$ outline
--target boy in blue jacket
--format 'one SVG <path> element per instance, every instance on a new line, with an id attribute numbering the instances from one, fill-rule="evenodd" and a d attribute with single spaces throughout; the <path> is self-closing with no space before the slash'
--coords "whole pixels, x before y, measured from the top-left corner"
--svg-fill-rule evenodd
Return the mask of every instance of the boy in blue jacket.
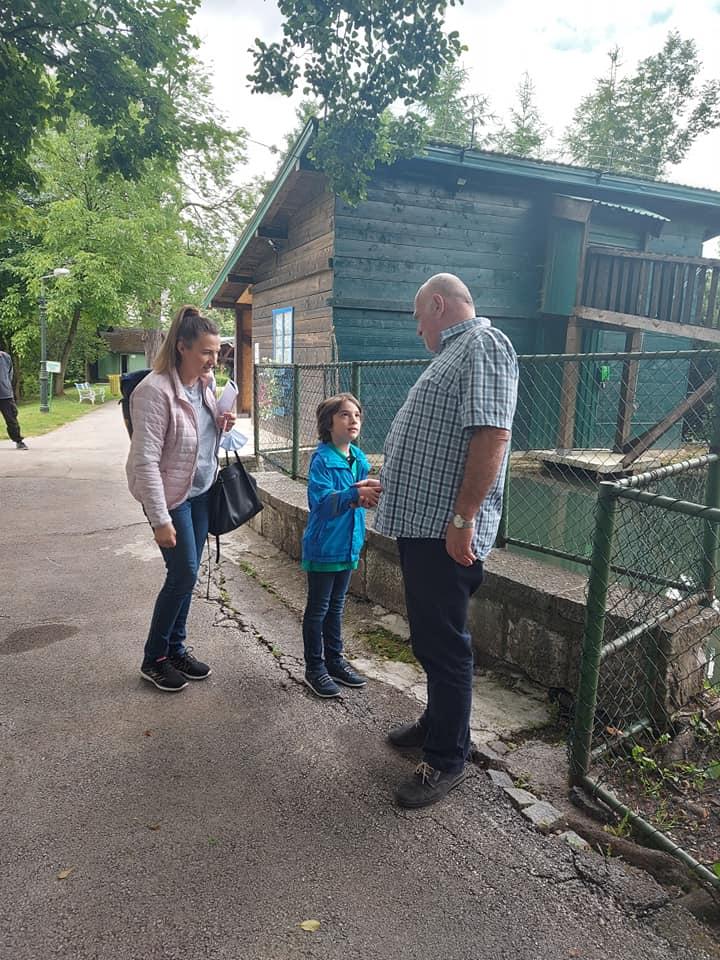
<path id="1" fill-rule="evenodd" d="M 319 443 L 310 462 L 308 485 L 309 517 L 303 539 L 302 568 L 307 572 L 308 596 L 303 621 L 305 668 L 305 682 L 318 697 L 328 698 L 340 696 L 339 683 L 349 687 L 363 687 L 367 681 L 353 669 L 343 657 L 342 617 L 346 595 L 352 573 L 356 569 L 365 537 L 365 507 L 377 506 L 381 490 L 379 480 L 368 478 L 370 463 L 356 444 L 362 422 L 362 407 L 352 394 L 344 393 L 325 399 L 316 410 Z"/>

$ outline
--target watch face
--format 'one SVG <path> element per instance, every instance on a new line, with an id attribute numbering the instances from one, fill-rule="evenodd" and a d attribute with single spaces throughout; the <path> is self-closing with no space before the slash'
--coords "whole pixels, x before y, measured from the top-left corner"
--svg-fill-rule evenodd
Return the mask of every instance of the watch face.
<path id="1" fill-rule="evenodd" d="M 456 528 L 462 529 L 464 524 L 464 518 L 459 515 L 454 515 L 453 519 L 453 523 Z"/>

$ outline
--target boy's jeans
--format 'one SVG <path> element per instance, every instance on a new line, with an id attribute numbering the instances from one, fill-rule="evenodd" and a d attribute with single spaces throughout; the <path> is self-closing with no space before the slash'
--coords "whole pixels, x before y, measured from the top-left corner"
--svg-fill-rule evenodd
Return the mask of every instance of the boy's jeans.
<path id="1" fill-rule="evenodd" d="M 307 572 L 308 588 L 308 596 L 303 621 L 303 635 L 306 670 L 308 677 L 315 678 L 326 672 L 326 662 L 330 667 L 342 659 L 342 618 L 346 594 L 353 570 L 343 570 L 336 572 Z"/>
<path id="2" fill-rule="evenodd" d="M 170 654 L 181 654 L 185 651 L 186 622 L 204 546 L 208 533 L 208 511 L 209 491 L 181 503 L 169 513 L 176 531 L 176 546 L 172 548 L 160 548 L 166 565 L 166 580 L 157 598 L 144 653 L 144 663 L 151 663 Z"/>

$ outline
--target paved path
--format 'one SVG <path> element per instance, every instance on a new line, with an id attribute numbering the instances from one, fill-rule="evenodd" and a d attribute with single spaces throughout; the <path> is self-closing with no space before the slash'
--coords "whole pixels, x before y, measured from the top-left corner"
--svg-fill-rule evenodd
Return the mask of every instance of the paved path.
<path id="1" fill-rule="evenodd" d="M 114 404 L 33 442 L 25 454 L 0 441 L 0 549 L 4 561 L 0 621 L 0 957 L 4 960 L 45 960 L 56 955 L 77 960 L 342 960 L 567 960 L 701 960 L 719 955 L 700 927 L 648 877 L 533 832 L 480 772 L 459 788 L 447 803 L 423 812 L 401 813 L 390 801 L 393 784 L 412 767 L 382 742 L 388 723 L 411 715 L 416 707 L 393 687 L 377 682 L 336 702 L 317 702 L 298 684 L 298 614 L 228 560 L 215 572 L 210 601 L 196 600 L 190 619 L 197 650 L 213 664 L 213 677 L 176 695 L 161 695 L 138 677 L 141 644 L 163 570 L 139 508 L 126 492 L 122 467 L 128 442 Z M 299 928 L 306 918 L 321 921 L 315 934 Z"/>

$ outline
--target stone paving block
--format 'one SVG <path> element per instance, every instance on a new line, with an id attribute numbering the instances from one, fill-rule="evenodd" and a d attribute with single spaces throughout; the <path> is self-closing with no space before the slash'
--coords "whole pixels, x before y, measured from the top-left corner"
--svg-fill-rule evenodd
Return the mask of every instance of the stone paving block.
<path id="1" fill-rule="evenodd" d="M 510 748 L 502 741 L 498 740 L 488 742 L 487 746 L 500 756 L 504 756 L 510 752 Z"/>
<path id="2" fill-rule="evenodd" d="M 572 830 L 569 830 L 559 834 L 559 838 L 564 840 L 566 842 L 574 849 L 582 851 L 586 851 L 591 849 L 590 845 L 587 841 Z"/>
<path id="3" fill-rule="evenodd" d="M 482 767 L 488 769 L 507 770 L 508 766 L 507 761 L 486 744 L 474 745 L 471 756 L 473 761 L 477 763 Z"/>
<path id="4" fill-rule="evenodd" d="M 489 777 L 493 784 L 499 787 L 513 787 L 513 780 L 506 771 L 490 769 L 487 772 Z"/>
<path id="5" fill-rule="evenodd" d="M 539 829 L 544 832 L 552 829 L 555 824 L 562 818 L 561 812 L 547 802 L 539 801 L 529 806 L 525 807 L 521 812 L 531 823 Z"/>
<path id="6" fill-rule="evenodd" d="M 538 798 L 528 791 L 523 789 L 512 786 L 509 787 L 505 786 L 504 791 L 516 808 L 522 810 L 534 804 L 538 803 Z"/>

